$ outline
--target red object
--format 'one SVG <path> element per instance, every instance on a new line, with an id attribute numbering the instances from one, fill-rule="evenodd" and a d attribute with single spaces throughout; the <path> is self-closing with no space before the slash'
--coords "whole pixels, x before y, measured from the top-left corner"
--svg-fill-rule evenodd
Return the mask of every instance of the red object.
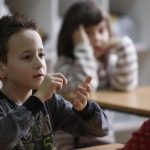
<path id="1" fill-rule="evenodd" d="M 150 119 L 146 121 L 145 121 L 137 132 L 134 132 L 131 139 L 127 142 L 123 148 L 119 150 L 150 150 Z"/>

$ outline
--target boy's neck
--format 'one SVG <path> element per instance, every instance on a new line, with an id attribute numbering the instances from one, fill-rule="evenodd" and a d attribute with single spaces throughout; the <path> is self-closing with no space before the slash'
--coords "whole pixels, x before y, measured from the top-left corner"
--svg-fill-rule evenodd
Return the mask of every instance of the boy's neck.
<path id="1" fill-rule="evenodd" d="M 4 87 L 2 87 L 1 91 L 11 100 L 17 104 L 21 105 L 22 104 L 29 98 L 30 95 L 31 97 L 32 91 L 32 90 L 25 92 L 23 92 L 19 90 L 15 92 L 14 88 L 13 90 L 10 90 Z"/>

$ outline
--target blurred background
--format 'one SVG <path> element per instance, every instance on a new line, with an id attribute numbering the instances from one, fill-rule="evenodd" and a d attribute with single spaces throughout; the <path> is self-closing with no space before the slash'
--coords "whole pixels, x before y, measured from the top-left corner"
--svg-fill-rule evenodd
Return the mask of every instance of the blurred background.
<path id="1" fill-rule="evenodd" d="M 110 12 L 112 19 L 113 27 L 119 35 L 127 35 L 131 37 L 135 43 L 137 48 L 138 57 L 139 65 L 139 86 L 146 85 L 150 85 L 150 28 L 149 30 L 150 25 L 150 21 L 149 17 L 150 11 L 149 7 L 150 5 L 150 1 L 148 0 L 95 0 L 101 5 L 106 8 L 107 11 Z M 19 12 L 25 15 L 31 19 L 34 20 L 39 24 L 41 32 L 41 36 L 42 36 L 47 55 L 46 61 L 48 66 L 48 71 L 51 72 L 53 71 L 53 66 L 57 60 L 56 53 L 56 44 L 57 36 L 65 11 L 74 3 L 80 0 L 0 0 L 0 18 L 2 15 L 9 14 Z M 144 117 L 129 115 L 124 115 L 124 117 L 120 115 L 116 116 L 116 121 L 114 125 L 115 135 L 118 143 L 124 143 L 130 137 L 132 132 L 138 128 L 145 119 Z"/>
<path id="2" fill-rule="evenodd" d="M 150 30 L 149 31 L 150 24 L 150 20 L 148 17 L 150 13 L 150 9 L 149 8 L 150 4 L 150 0 L 131 0 L 133 1 L 127 0 L 94 0 L 102 5 L 110 12 L 112 16 L 113 26 L 116 31 L 118 31 L 118 34 L 125 34 L 131 37 L 134 41 L 137 46 L 138 53 L 139 57 L 139 72 L 140 70 L 139 79 L 139 84 L 142 85 L 150 84 L 150 79 L 149 77 L 150 73 L 149 69 L 150 61 L 149 56 L 150 58 L 150 40 L 149 36 Z M 58 33 L 62 18 L 65 12 L 68 8 L 72 4 L 80 0 L 31 0 L 25 0 L 27 1 L 21 0 L 0 0 L 0 3 L 4 2 L 7 6 L 10 12 L 14 13 L 15 12 L 19 12 L 23 14 L 36 21 L 40 25 L 43 38 L 45 38 L 45 46 L 48 54 L 47 64 L 51 64 L 50 59 L 55 57 L 57 33 Z M 5 10 L 2 8 L 5 14 L 7 10 Z M 51 65 L 49 68 L 51 72 Z"/>

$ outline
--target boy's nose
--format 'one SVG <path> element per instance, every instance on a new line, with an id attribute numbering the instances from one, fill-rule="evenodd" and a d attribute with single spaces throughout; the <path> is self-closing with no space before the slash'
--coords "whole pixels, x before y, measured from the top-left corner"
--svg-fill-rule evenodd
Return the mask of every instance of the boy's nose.
<path id="1" fill-rule="evenodd" d="M 35 68 L 39 68 L 43 66 L 43 64 L 42 60 L 38 57 L 36 59 L 35 57 L 34 66 Z"/>

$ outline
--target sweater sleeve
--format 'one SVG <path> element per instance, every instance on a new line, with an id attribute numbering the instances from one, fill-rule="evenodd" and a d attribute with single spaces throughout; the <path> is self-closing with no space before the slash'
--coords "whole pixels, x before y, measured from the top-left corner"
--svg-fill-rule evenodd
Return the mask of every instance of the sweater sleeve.
<path id="1" fill-rule="evenodd" d="M 48 111 L 51 117 L 52 121 L 52 125 L 54 130 L 63 130 L 76 136 L 97 136 L 99 137 L 107 135 L 109 131 L 109 126 L 108 122 L 107 117 L 104 112 L 99 106 L 99 105 L 92 101 L 89 101 L 88 105 L 85 110 L 84 110 L 81 112 L 77 112 L 73 110 L 71 103 L 65 100 L 64 98 L 57 94 L 56 93 L 53 97 L 53 100 L 49 101 L 47 107 L 48 107 Z"/>
<path id="2" fill-rule="evenodd" d="M 33 114 L 37 113 L 38 110 L 40 110 L 40 108 L 42 108 L 40 104 L 36 102 L 33 104 L 33 99 L 35 102 L 35 99 L 32 95 L 23 106 L 14 106 L 17 108 L 13 109 L 7 102 L 4 102 L 8 100 L 1 101 L 0 106 L 0 149 L 2 150 L 11 149 L 15 147 L 15 146 L 18 142 L 20 138 L 26 135 L 33 123 Z M 28 105 L 31 101 L 33 105 L 33 107 L 32 106 L 33 111 L 31 111 L 31 106 Z M 38 104 L 38 109 L 36 109 L 34 104 Z"/>
<path id="3" fill-rule="evenodd" d="M 128 91 L 133 89 L 134 88 L 138 85 L 138 67 L 137 54 L 136 49 L 131 39 L 126 36 L 124 37 L 123 37 L 121 41 L 119 46 L 118 47 L 116 52 L 118 57 L 117 60 L 116 66 L 112 73 L 111 74 L 110 78 L 112 87 L 118 90 Z"/>
<path id="4" fill-rule="evenodd" d="M 74 47 L 75 60 L 72 60 L 68 58 L 64 57 L 64 56 L 59 58 L 59 61 L 55 69 L 56 72 L 60 72 L 64 74 L 67 78 L 69 82 L 67 86 L 65 87 L 63 92 L 73 92 L 75 88 L 78 84 L 80 84 L 85 80 L 86 76 L 91 76 L 92 78 L 92 80 L 91 84 L 93 88 L 93 90 L 96 90 L 98 86 L 97 66 L 97 64 L 94 56 L 92 47 L 86 43 L 79 43 L 81 44 L 76 45 L 75 49 Z"/>

